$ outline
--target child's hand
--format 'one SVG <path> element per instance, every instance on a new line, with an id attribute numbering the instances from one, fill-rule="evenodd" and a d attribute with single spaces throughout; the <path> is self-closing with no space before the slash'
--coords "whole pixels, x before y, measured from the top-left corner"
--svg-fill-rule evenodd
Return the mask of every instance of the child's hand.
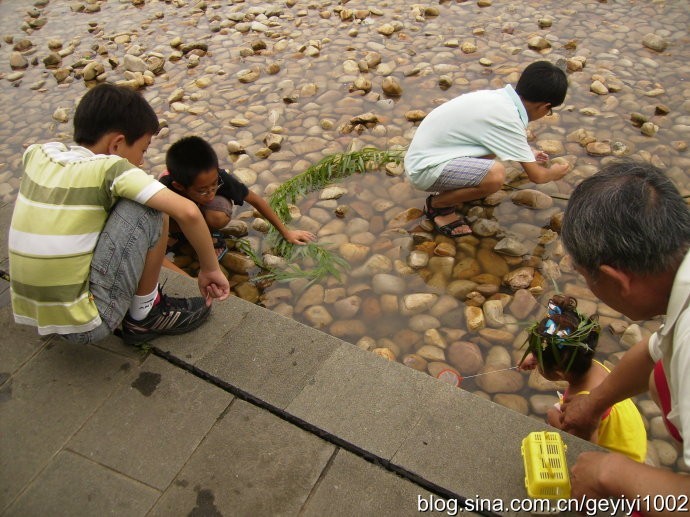
<path id="1" fill-rule="evenodd" d="M 542 163 L 546 163 L 549 159 L 549 155 L 546 153 L 542 151 L 538 150 L 534 150 L 534 156 L 537 162 Z"/>
<path id="2" fill-rule="evenodd" d="M 301 230 L 288 230 L 284 236 L 285 240 L 293 244 L 300 245 L 304 245 L 316 239 L 316 236 L 310 232 Z"/>
<path id="3" fill-rule="evenodd" d="M 518 370 L 527 371 L 532 370 L 536 368 L 538 364 L 536 357 L 530 353 L 525 358 L 518 366 Z"/>
<path id="4" fill-rule="evenodd" d="M 228 297 L 230 292 L 229 283 L 227 279 L 220 269 L 212 271 L 200 271 L 198 277 L 198 285 L 201 293 L 206 300 L 207 305 L 210 305 L 213 299 L 220 300 L 224 300 Z"/>

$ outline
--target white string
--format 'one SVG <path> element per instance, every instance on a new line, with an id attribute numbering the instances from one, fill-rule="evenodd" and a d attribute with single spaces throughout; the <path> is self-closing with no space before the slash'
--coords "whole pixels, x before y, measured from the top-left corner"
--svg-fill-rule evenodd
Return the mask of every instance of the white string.
<path id="1" fill-rule="evenodd" d="M 494 370 L 469 376 L 463 376 L 463 380 L 480 376 L 488 374 L 501 372 L 516 369 L 519 367 L 517 366 L 511 366 L 513 367 L 498 370 Z"/>

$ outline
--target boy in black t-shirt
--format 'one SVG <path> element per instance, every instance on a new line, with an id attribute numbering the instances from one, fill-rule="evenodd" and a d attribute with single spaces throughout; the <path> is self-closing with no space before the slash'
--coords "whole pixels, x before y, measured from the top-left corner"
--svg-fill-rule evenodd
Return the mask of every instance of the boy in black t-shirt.
<path id="1" fill-rule="evenodd" d="M 218 157 L 211 145 L 201 137 L 189 136 L 176 141 L 166 153 L 167 172 L 160 177 L 159 181 L 175 192 L 194 201 L 199 207 L 214 239 L 219 261 L 227 249 L 223 237 L 216 231 L 223 228 L 230 222 L 234 205 L 242 205 L 245 201 L 250 204 L 281 233 L 284 239 L 293 244 L 303 245 L 315 239 L 315 235 L 307 231 L 288 229 L 267 202 L 263 198 L 251 191 L 241 182 L 225 170 L 219 168 Z M 171 238 L 176 241 L 177 236 L 171 224 Z"/>

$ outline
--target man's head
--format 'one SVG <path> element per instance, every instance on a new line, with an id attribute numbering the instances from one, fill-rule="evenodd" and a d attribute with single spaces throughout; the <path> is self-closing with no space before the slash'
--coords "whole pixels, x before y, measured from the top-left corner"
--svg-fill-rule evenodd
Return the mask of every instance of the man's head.
<path id="1" fill-rule="evenodd" d="M 135 165 L 139 165 L 143 160 L 143 154 L 147 149 L 151 139 L 159 131 L 159 121 L 152 108 L 142 96 L 130 88 L 120 87 L 107 83 L 103 83 L 94 87 L 83 96 L 76 109 L 74 119 L 74 139 L 77 144 L 90 148 L 96 148 L 100 152 L 119 155 L 127 159 Z"/>
<path id="2" fill-rule="evenodd" d="M 564 71 L 555 65 L 547 61 L 537 61 L 527 66 L 522 73 L 515 88 L 515 90 L 522 100 L 538 106 L 543 109 L 541 114 L 532 118 L 534 120 L 543 116 L 550 112 L 551 108 L 561 105 L 564 101 L 567 92 L 568 84 L 567 77 Z"/>
<path id="3" fill-rule="evenodd" d="M 218 157 L 212 146 L 205 140 L 197 136 L 189 136 L 176 141 L 168 150 L 166 154 L 166 167 L 172 178 L 174 187 L 183 192 L 195 202 L 205 204 L 212 200 L 219 185 L 218 164 Z"/>
<path id="4" fill-rule="evenodd" d="M 571 255 L 577 270 L 583 274 L 593 292 L 607 304 L 634 319 L 644 319 L 663 312 L 670 290 L 671 281 L 690 244 L 690 210 L 670 179 L 659 169 L 650 164 L 636 161 L 621 161 L 610 164 L 577 186 L 570 198 L 564 216 L 561 233 L 564 245 Z M 644 296 L 633 295 L 647 290 L 655 292 Z"/>

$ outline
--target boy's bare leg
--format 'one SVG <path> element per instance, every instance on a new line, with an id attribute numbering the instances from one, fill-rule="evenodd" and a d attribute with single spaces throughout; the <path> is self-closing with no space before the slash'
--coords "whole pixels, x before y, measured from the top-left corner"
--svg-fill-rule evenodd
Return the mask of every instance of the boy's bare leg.
<path id="1" fill-rule="evenodd" d="M 161 236 L 156 244 L 147 252 L 142 273 L 134 295 L 142 296 L 146 295 L 154 291 L 158 283 L 161 269 L 165 255 L 166 249 L 169 226 L 169 217 L 163 213 L 163 224 L 161 232 Z"/>

